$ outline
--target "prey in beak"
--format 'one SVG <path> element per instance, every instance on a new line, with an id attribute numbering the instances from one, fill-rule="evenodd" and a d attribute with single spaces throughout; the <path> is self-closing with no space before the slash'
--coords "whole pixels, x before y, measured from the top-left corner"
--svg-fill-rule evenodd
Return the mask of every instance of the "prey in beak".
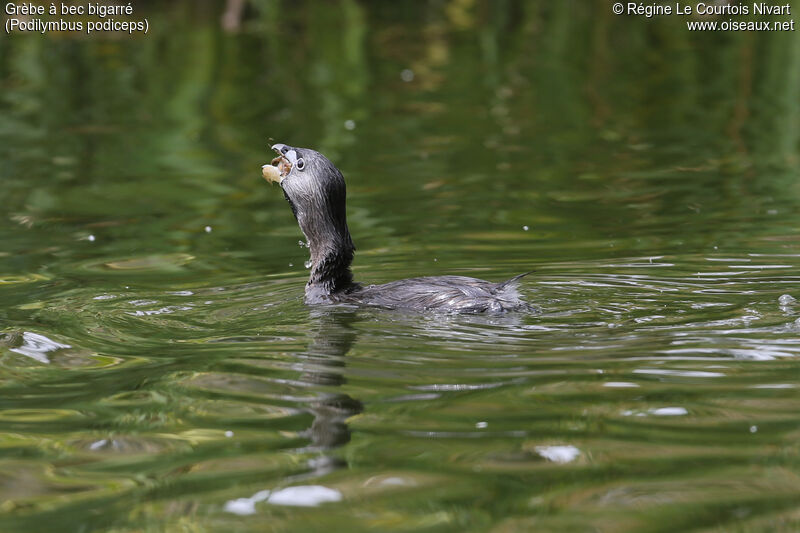
<path id="1" fill-rule="evenodd" d="M 262 166 L 262 176 L 269 182 L 281 183 L 291 171 L 297 161 L 297 156 L 296 151 L 292 148 L 283 144 L 275 144 L 270 148 L 278 154 L 270 163 Z"/>

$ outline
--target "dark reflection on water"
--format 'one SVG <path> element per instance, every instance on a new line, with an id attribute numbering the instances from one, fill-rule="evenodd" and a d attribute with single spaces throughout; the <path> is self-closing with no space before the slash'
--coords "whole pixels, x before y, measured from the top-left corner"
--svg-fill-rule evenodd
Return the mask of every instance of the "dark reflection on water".
<path id="1" fill-rule="evenodd" d="M 484 2 L 360 3 L 353 1 L 295 4 L 253 2 L 137 4 L 153 29 L 145 38 L 80 39 L 67 36 L 3 35 L 0 43 L 0 531 L 43 531 L 64 523 L 77 531 L 201 530 L 668 531 L 796 531 L 800 303 L 798 238 L 798 33 L 690 33 L 679 18 L 614 17 L 605 2 Z M 348 217 L 357 248 L 355 278 L 368 284 L 427 274 L 467 274 L 498 281 L 534 268 L 520 290 L 543 314 L 494 317 L 409 314 L 375 309 L 309 309 L 302 304 L 307 251 L 282 195 L 258 176 L 270 139 L 318 148 L 336 161 L 348 181 Z"/>
<path id="2" fill-rule="evenodd" d="M 311 385 L 319 385 L 327 387 L 340 387 L 347 382 L 343 374 L 346 355 L 355 340 L 356 334 L 350 324 L 355 318 L 355 312 L 320 310 L 313 311 L 311 322 L 315 326 L 306 356 L 302 359 L 303 373 L 300 380 Z M 346 419 L 361 412 L 363 408 L 362 403 L 346 394 L 325 394 L 314 402 L 310 409 L 314 416 L 314 422 L 309 432 L 309 437 L 313 445 L 325 449 L 337 447 L 350 441 L 350 432 L 345 422 Z"/>

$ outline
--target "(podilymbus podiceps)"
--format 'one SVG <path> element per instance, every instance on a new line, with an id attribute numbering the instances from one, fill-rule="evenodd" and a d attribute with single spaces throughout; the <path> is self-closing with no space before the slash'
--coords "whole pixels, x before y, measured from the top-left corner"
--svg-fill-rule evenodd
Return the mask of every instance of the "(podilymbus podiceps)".
<path id="1" fill-rule="evenodd" d="M 346 221 L 346 186 L 342 174 L 325 156 L 314 150 L 275 143 L 271 148 L 279 155 L 262 168 L 263 177 L 269 181 L 279 183 L 298 223 L 306 238 L 311 258 L 311 273 L 305 289 L 305 302 L 309 304 L 328 303 L 346 303 L 394 308 L 467 313 L 521 311 L 532 312 L 535 308 L 520 299 L 516 286 L 523 274 L 500 283 L 495 283 L 465 276 L 442 276 L 411 278 L 378 285 L 363 286 L 354 282 L 350 268 L 355 250 Z"/>

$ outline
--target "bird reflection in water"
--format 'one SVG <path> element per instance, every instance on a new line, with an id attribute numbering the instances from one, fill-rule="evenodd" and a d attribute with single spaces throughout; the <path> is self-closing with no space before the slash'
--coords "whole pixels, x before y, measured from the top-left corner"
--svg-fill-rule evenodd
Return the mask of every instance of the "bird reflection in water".
<path id="1" fill-rule="evenodd" d="M 264 489 L 250 496 L 227 501 L 224 506 L 225 511 L 241 515 L 256 514 L 256 504 L 265 502 L 276 505 L 305 506 L 310 507 L 323 503 L 340 501 L 343 495 L 337 490 L 322 486 L 303 484 L 304 480 L 321 477 L 335 470 L 346 466 L 346 462 L 330 452 L 349 442 L 351 435 L 346 419 L 363 411 L 363 403 L 343 393 L 321 392 L 311 401 L 306 409 L 314 417 L 311 426 L 299 435 L 310 439 L 310 445 L 300 451 L 318 451 L 319 455 L 308 462 L 309 470 L 300 474 L 286 477 L 283 484 L 292 486 L 279 489 Z M 310 342 L 305 353 L 297 354 L 298 362 L 294 367 L 302 372 L 297 382 L 312 389 L 344 386 L 347 381 L 344 375 L 345 357 L 355 341 L 356 333 L 352 326 L 357 317 L 354 310 L 331 307 L 310 310 L 310 323 L 315 324 L 310 336 Z"/>
<path id="2" fill-rule="evenodd" d="M 357 337 L 352 325 L 357 318 L 355 311 L 347 309 L 328 308 L 312 309 L 310 322 L 315 324 L 307 350 L 298 366 L 303 370 L 299 380 L 312 387 L 341 387 L 348 381 L 344 375 L 345 357 Z M 315 417 L 310 428 L 300 434 L 312 441 L 310 446 L 323 452 L 320 457 L 310 461 L 312 472 L 303 476 L 319 476 L 346 465 L 343 460 L 324 453 L 350 442 L 351 433 L 346 421 L 350 417 L 363 412 L 362 403 L 346 394 L 326 392 L 319 395 L 307 409 Z"/>

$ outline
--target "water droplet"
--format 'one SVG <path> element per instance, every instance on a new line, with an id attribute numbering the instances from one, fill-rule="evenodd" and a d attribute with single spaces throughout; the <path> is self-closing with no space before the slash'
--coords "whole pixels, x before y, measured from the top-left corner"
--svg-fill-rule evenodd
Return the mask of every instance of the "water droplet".
<path id="1" fill-rule="evenodd" d="M 210 226 L 205 226 L 204 230 L 206 233 L 210 233 L 212 231 L 212 227 Z"/>
<path id="2" fill-rule="evenodd" d="M 433 260 L 434 262 L 438 262 L 438 258 L 434 258 Z"/>
<path id="3" fill-rule="evenodd" d="M 307 243 L 301 240 L 299 240 L 298 243 L 299 246 L 302 247 L 308 247 Z"/>
<path id="4" fill-rule="evenodd" d="M 780 305 L 791 305 L 795 303 L 796 299 L 790 295 L 788 294 L 784 294 L 779 297 L 778 301 Z"/>
<path id="5" fill-rule="evenodd" d="M 480 421 L 482 422 L 477 422 L 475 425 L 476 428 L 481 429 L 488 427 L 488 423 L 484 421 Z"/>
<path id="6" fill-rule="evenodd" d="M 355 121 L 349 119 L 344 122 L 344 126 L 346 130 L 351 130 L 355 129 L 356 125 Z"/>
<path id="7" fill-rule="evenodd" d="M 96 239 L 94 235 L 89 235 L 87 239 L 91 242 L 94 242 L 95 240 Z"/>
<path id="8" fill-rule="evenodd" d="M 749 429 L 750 433 L 756 433 L 758 431 L 758 427 L 755 425 L 751 425 Z"/>
<path id="9" fill-rule="evenodd" d="M 304 264 L 305 268 L 307 269 L 311 268 L 312 264 L 312 262 L 310 259 L 304 262 Z"/>
<path id="10" fill-rule="evenodd" d="M 225 437 L 229 438 L 233 437 L 234 433 L 233 431 L 229 430 L 228 430 L 224 432 Z"/>
<path id="11" fill-rule="evenodd" d="M 289 267 L 293 267 L 293 263 L 290 262 L 288 265 Z"/>
<path id="12" fill-rule="evenodd" d="M 413 81 L 415 75 L 414 74 L 413 70 L 409 69 L 405 69 L 401 71 L 400 75 L 401 79 L 405 82 L 409 82 Z"/>
<path id="13" fill-rule="evenodd" d="M 529 226 L 525 225 L 524 224 L 523 229 L 524 231 L 528 231 L 529 230 Z"/>

